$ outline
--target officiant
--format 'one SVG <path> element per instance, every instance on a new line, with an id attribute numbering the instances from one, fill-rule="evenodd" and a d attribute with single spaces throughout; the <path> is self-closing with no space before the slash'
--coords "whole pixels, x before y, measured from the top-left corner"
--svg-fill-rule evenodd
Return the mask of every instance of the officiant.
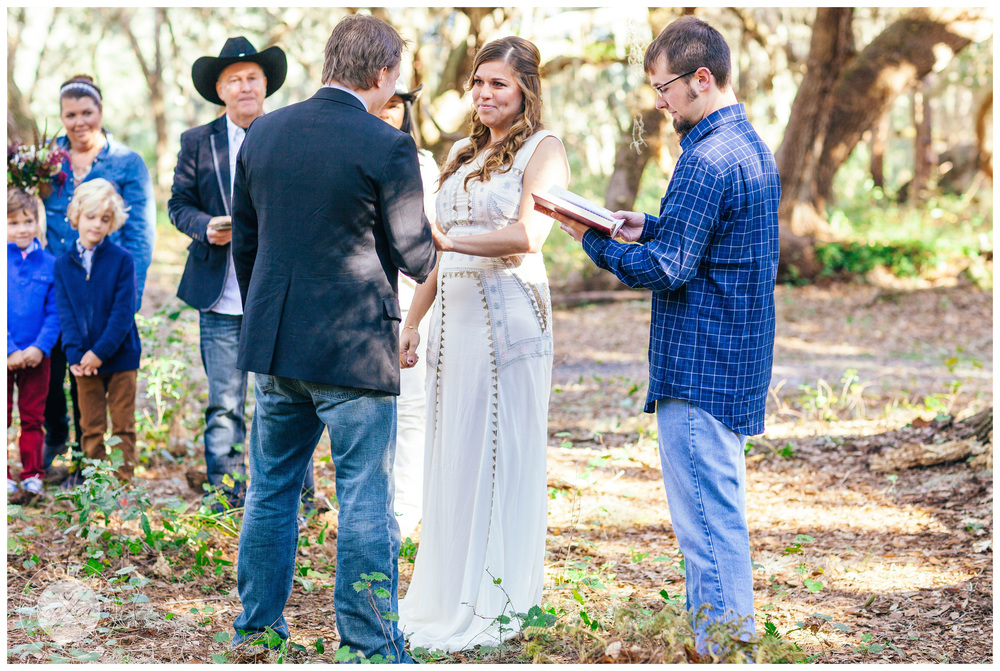
<path id="1" fill-rule="evenodd" d="M 276 45 L 258 52 L 244 36 L 228 38 L 217 57 L 205 56 L 194 61 L 191 74 L 195 88 L 205 100 L 225 108 L 224 113 L 212 122 L 183 132 L 168 207 L 171 224 L 191 238 L 186 266 L 176 295 L 199 312 L 201 358 L 209 381 L 208 404 L 205 411 L 204 447 L 208 482 L 218 488 L 231 507 L 242 505 L 245 489 L 246 466 L 243 448 L 246 432 L 244 410 L 248 373 L 237 368 L 236 361 L 243 310 L 231 252 L 231 199 L 236 160 L 248 126 L 264 113 L 264 100 L 279 90 L 286 78 L 287 65 L 285 53 Z"/>

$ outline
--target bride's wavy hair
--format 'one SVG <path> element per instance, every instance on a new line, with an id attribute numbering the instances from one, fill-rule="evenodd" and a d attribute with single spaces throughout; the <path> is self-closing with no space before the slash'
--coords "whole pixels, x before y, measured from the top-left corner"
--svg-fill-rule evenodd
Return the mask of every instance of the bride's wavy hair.
<path id="1" fill-rule="evenodd" d="M 512 168 L 515 154 L 532 135 L 543 127 L 541 121 L 542 101 L 540 79 L 540 53 L 533 43 L 519 37 L 511 36 L 492 41 L 480 49 L 476 56 L 466 89 L 471 90 L 476 73 L 482 64 L 499 61 L 509 66 L 522 95 L 522 107 L 505 137 L 497 143 L 480 169 L 472 172 L 467 176 L 464 185 L 466 189 L 471 180 L 489 181 L 492 173 L 504 173 Z M 439 187 L 462 166 L 473 161 L 488 148 L 491 130 L 484 124 L 474 110 L 469 145 L 459 150 L 442 172 L 439 182 Z"/>

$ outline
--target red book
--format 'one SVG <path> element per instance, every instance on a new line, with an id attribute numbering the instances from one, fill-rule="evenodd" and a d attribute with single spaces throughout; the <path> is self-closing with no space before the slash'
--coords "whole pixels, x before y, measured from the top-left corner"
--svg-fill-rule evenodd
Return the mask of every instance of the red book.
<path id="1" fill-rule="evenodd" d="M 532 193 L 536 210 L 545 214 L 557 213 L 594 229 L 613 238 L 617 236 L 625 221 L 614 217 L 611 211 L 593 203 L 567 190 L 554 186 L 541 194 Z"/>

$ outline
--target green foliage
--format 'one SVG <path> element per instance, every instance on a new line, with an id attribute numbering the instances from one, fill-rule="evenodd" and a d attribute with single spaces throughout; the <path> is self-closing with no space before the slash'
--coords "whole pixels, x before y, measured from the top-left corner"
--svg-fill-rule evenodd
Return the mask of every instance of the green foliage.
<path id="1" fill-rule="evenodd" d="M 135 315 L 143 346 L 143 353 L 139 371 L 139 389 L 145 388 L 145 397 L 152 402 L 136 414 L 136 427 L 140 461 L 148 461 L 153 453 L 174 462 L 175 456 L 168 450 L 171 425 L 176 422 L 197 425 L 204 422 L 203 412 L 184 413 L 184 403 L 197 398 L 193 390 L 194 381 L 189 373 L 190 346 L 185 342 L 184 322 L 180 319 L 184 309 L 175 309 L 176 304 L 169 303 L 150 317 Z M 188 446 L 188 456 L 193 456 L 195 446 L 191 442 Z"/>
<path id="2" fill-rule="evenodd" d="M 881 653 L 886 647 L 883 643 L 875 642 L 872 634 L 866 633 L 861 636 L 861 643 L 855 649 L 856 651 L 865 655 Z"/>
<path id="3" fill-rule="evenodd" d="M 411 564 L 415 562 L 418 549 L 418 545 L 409 536 L 402 541 L 399 554 L 399 558 L 404 559 Z"/>
<path id="4" fill-rule="evenodd" d="M 834 421 L 846 418 L 863 419 L 866 414 L 866 402 L 863 395 L 868 385 L 860 381 L 857 370 L 849 369 L 844 372 L 836 388 L 821 378 L 817 380 L 815 387 L 806 384 L 798 385 L 802 394 L 797 399 L 802 409 L 798 414 L 804 419 L 811 421 Z"/>
<path id="5" fill-rule="evenodd" d="M 935 250 L 922 241 L 910 241 L 894 243 L 865 242 L 849 240 L 817 244 L 815 252 L 818 260 L 823 266 L 822 276 L 845 275 L 863 275 L 877 267 L 884 267 L 897 277 L 916 277 L 929 268 L 934 266 L 938 260 Z"/>
<path id="6" fill-rule="evenodd" d="M 827 209 L 833 240 L 816 244 L 816 256 L 824 267 L 822 276 L 862 276 L 878 266 L 899 277 L 919 277 L 950 263 L 983 289 L 992 288 L 992 264 L 988 259 L 992 252 L 992 204 L 990 198 L 934 193 L 924 202 L 917 204 L 897 204 L 871 181 L 864 151 L 856 151 L 838 173 L 835 191 L 841 197 Z"/>

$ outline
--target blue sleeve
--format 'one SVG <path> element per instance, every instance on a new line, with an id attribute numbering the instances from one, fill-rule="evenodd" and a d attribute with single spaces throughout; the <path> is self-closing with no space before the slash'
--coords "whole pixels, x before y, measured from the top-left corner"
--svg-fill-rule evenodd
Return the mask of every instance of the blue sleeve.
<path id="1" fill-rule="evenodd" d="M 94 354 L 103 362 L 115 354 L 131 331 L 134 321 L 136 298 L 135 265 L 131 256 L 124 254 L 119 265 L 114 287 L 115 293 L 110 312 L 105 328 L 91 348 Z"/>
<path id="2" fill-rule="evenodd" d="M 44 317 L 42 327 L 33 345 L 41 350 L 45 356 L 49 356 L 55 343 L 59 336 L 60 332 L 60 323 L 57 304 L 56 306 L 55 284 L 54 283 L 48 287 L 46 294 L 44 308 Z"/>
<path id="3" fill-rule="evenodd" d="M 19 350 L 10 333 L 9 329 L 8 327 L 7 334 L 7 341 L 8 345 L 7 350 L 7 356 L 9 356 L 13 353 Z"/>
<path id="4" fill-rule="evenodd" d="M 687 283 L 696 273 L 719 222 L 724 192 L 724 180 L 714 168 L 696 160 L 679 163 L 663 202 L 659 218 L 652 225 L 648 216 L 643 236 L 649 231 L 652 235 L 651 239 L 643 244 L 629 244 L 616 242 L 588 231 L 583 238 L 585 251 L 598 266 L 613 273 L 625 284 L 634 288 L 640 287 L 660 292 L 673 291 Z"/>
<path id="5" fill-rule="evenodd" d="M 80 362 L 85 351 L 83 345 L 82 338 L 76 323 L 73 307 L 66 289 L 64 278 L 58 263 L 55 268 L 55 293 L 61 331 L 62 347 L 69 365 L 74 365 Z"/>
<path id="6" fill-rule="evenodd" d="M 152 252 L 155 239 L 155 200 L 151 177 L 139 154 L 132 153 L 129 158 L 131 164 L 125 174 L 125 181 L 120 185 L 122 198 L 130 208 L 127 220 L 122 229 L 120 244 L 131 253 L 135 263 L 136 291 L 139 298 L 136 302 L 135 309 L 139 309 L 147 273 L 152 257 Z"/>

